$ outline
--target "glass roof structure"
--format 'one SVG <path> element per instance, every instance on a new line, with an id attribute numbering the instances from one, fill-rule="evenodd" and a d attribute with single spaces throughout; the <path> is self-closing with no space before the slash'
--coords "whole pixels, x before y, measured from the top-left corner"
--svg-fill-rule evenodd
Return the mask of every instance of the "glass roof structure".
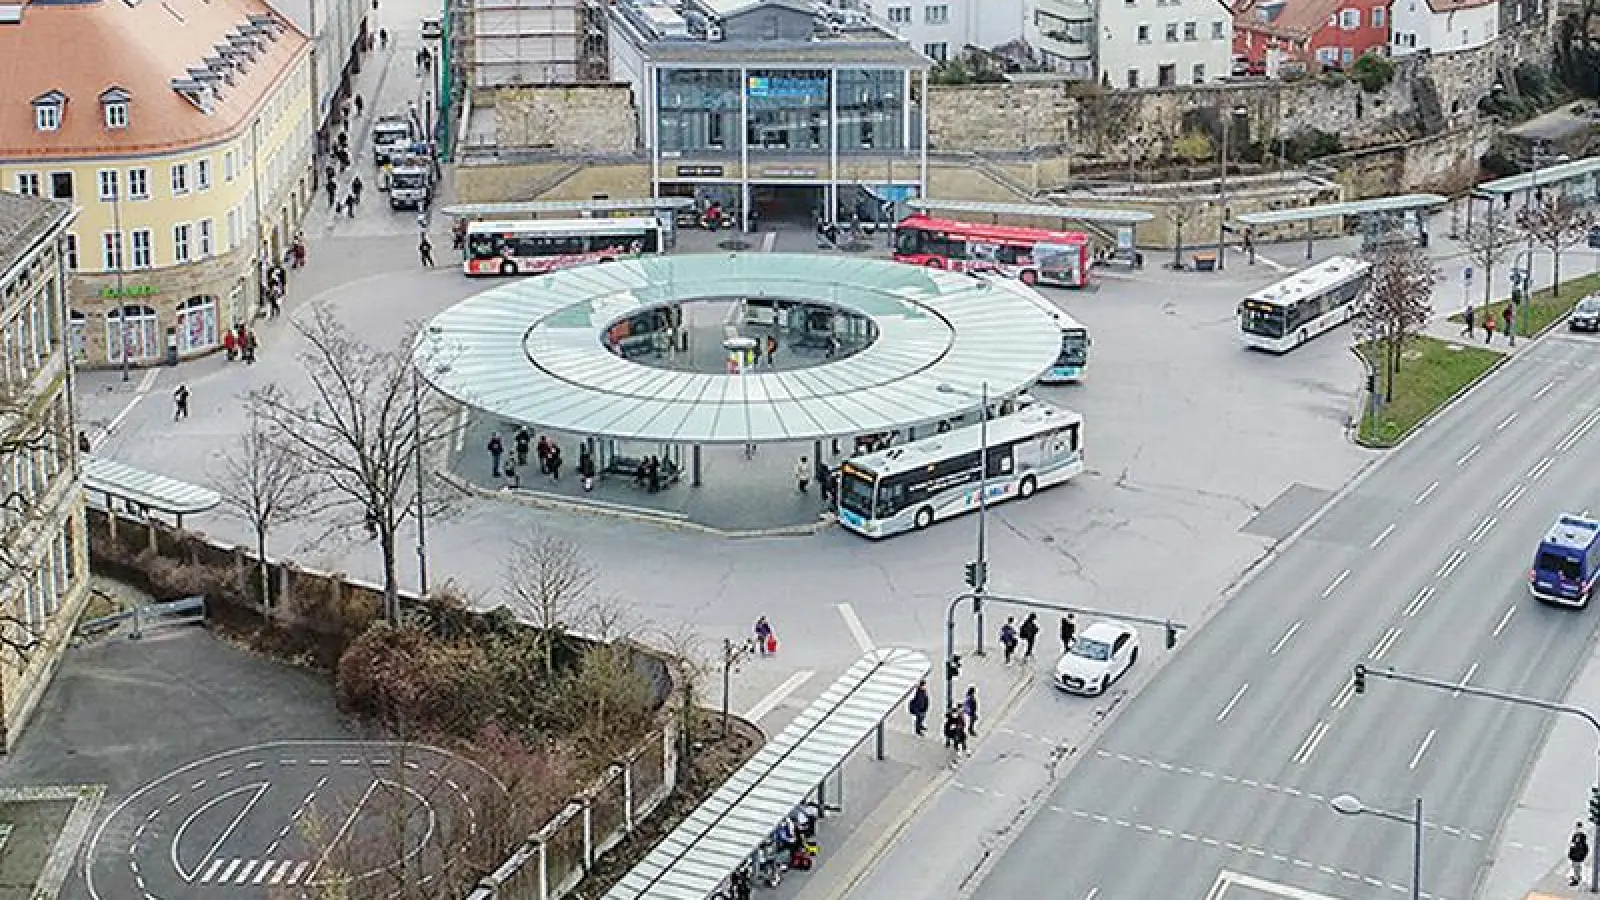
<path id="1" fill-rule="evenodd" d="M 680 444 L 737 444 L 814 440 L 847 435 L 881 433 L 958 416 L 978 406 L 984 384 L 993 398 L 1023 391 L 1054 363 L 1062 343 L 1047 300 L 1019 283 L 877 260 L 764 253 L 657 256 L 574 268 L 505 284 L 465 300 L 434 318 L 419 336 L 412 361 L 433 387 L 459 402 L 514 423 L 579 435 Z M 878 337 L 872 344 L 849 357 L 799 370 L 728 375 L 666 370 L 625 359 L 608 350 L 603 338 L 611 326 L 644 310 L 695 299 L 757 298 L 832 306 L 873 320 Z"/>
<path id="2" fill-rule="evenodd" d="M 221 498 L 217 492 L 208 488 L 138 469 L 108 458 L 87 454 L 82 457 L 82 468 L 86 490 L 128 501 L 158 512 L 176 515 L 195 514 L 211 510 L 220 504 Z"/>

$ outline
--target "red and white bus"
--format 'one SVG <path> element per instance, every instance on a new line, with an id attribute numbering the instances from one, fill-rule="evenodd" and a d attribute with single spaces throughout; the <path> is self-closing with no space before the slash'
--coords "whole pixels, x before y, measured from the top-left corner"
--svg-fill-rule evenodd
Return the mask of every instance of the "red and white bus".
<path id="1" fill-rule="evenodd" d="M 654 218 L 591 218 L 568 220 L 479 221 L 468 224 L 464 243 L 463 269 L 466 275 L 531 275 L 584 264 L 610 261 L 664 252 L 663 225 Z"/>
<path id="2" fill-rule="evenodd" d="M 1088 234 L 1025 227 L 977 224 L 934 218 L 919 214 L 904 219 L 896 226 L 894 257 L 896 261 L 963 272 L 996 273 L 1019 279 L 1028 285 L 1043 284 L 1070 287 L 1083 287 L 1088 284 L 1091 261 L 1091 243 Z"/>

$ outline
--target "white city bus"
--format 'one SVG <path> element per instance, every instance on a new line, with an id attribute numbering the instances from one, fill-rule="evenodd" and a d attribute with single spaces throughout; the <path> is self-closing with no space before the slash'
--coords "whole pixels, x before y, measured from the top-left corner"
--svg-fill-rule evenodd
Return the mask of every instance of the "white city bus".
<path id="1" fill-rule="evenodd" d="M 995 287 L 1013 292 L 1024 298 L 1053 319 L 1060 334 L 1061 342 L 1057 358 L 1048 370 L 1038 379 L 1040 384 L 1048 385 L 1081 382 L 1086 368 L 1091 340 L 1087 328 L 1032 287 L 1013 279 L 988 275 L 980 275 Z"/>
<path id="2" fill-rule="evenodd" d="M 1320 334 L 1348 321 L 1355 313 L 1355 302 L 1369 286 L 1371 265 L 1363 260 L 1342 256 L 1332 258 L 1295 274 L 1245 298 L 1238 308 L 1241 337 L 1247 346 L 1276 353 L 1284 353 Z"/>
<path id="3" fill-rule="evenodd" d="M 979 505 L 981 427 L 981 421 L 924 439 L 847 460 L 840 468 L 837 513 L 841 524 L 870 538 L 880 538 L 975 510 Z M 1030 498 L 1037 490 L 1067 481 L 1083 471 L 1083 420 L 1080 414 L 1043 404 L 1034 404 L 1025 409 L 989 420 L 987 502 L 991 504 L 1017 497 Z"/>
<path id="4" fill-rule="evenodd" d="M 467 226 L 463 256 L 463 269 L 466 275 L 489 275 L 538 274 L 582 264 L 610 261 L 664 252 L 663 225 L 654 218 L 588 218 L 564 220 L 477 221 Z"/>

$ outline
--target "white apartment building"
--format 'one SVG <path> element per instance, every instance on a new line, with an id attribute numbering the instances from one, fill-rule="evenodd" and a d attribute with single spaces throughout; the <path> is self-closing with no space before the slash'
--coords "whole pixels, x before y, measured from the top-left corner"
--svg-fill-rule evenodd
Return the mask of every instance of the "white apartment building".
<path id="1" fill-rule="evenodd" d="M 1232 12 L 1221 0 L 1099 0 L 1095 58 L 1097 79 L 1111 88 L 1167 87 L 1212 82 L 1231 75 L 1232 47 Z"/>
<path id="2" fill-rule="evenodd" d="M 1499 33 L 1501 5 L 1497 0 L 1393 0 L 1391 7 L 1391 55 L 1396 57 L 1409 55 L 1425 49 L 1437 54 L 1481 47 L 1495 40 Z"/>
<path id="3" fill-rule="evenodd" d="M 1029 0 L 867 0 L 861 6 L 881 23 L 887 24 L 894 33 L 935 61 L 943 61 L 958 56 L 967 45 L 991 48 L 1023 38 L 1026 32 L 1026 17 Z"/>

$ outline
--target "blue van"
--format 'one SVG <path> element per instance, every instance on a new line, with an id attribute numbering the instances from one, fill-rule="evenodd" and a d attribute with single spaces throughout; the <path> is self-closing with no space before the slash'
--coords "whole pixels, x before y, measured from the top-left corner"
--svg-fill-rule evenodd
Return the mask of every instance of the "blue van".
<path id="1" fill-rule="evenodd" d="M 1539 546 L 1530 575 L 1530 590 L 1534 597 L 1547 602 L 1573 607 L 1586 606 L 1600 568 L 1600 522 L 1574 515 L 1562 515 L 1550 529 Z"/>

